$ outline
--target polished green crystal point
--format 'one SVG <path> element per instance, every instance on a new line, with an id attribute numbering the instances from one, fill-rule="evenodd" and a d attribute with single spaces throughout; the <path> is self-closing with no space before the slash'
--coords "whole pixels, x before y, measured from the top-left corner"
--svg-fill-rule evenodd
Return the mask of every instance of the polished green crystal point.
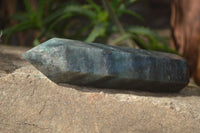
<path id="1" fill-rule="evenodd" d="M 123 47 L 106 45 L 95 43 L 89 43 L 78 41 L 65 39 L 53 38 L 30 50 L 23 54 L 23 57 L 32 64 L 45 75 L 51 80 L 56 83 L 67 83 L 76 85 L 97 87 L 100 88 L 128 89 L 133 90 L 141 90 L 157 92 L 176 92 L 180 90 L 188 84 L 189 78 L 189 73 L 188 62 L 180 56 L 172 54 L 158 52 L 152 51 L 148 51 L 140 49 L 135 49 Z"/>

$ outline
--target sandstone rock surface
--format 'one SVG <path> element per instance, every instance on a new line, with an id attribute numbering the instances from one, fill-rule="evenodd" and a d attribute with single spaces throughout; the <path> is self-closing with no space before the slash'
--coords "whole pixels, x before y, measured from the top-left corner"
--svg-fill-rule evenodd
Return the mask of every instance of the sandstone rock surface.
<path id="1" fill-rule="evenodd" d="M 86 133 L 189 133 L 193 132 L 196 133 L 200 131 L 200 88 L 189 85 L 190 86 L 184 88 L 181 92 L 173 94 L 164 94 L 118 90 L 87 88 L 62 84 L 57 85 L 48 79 L 31 65 L 21 58 L 21 54 L 28 49 L 11 47 L 0 46 L 0 132 L 4 133 L 21 132 L 19 133 L 34 132 L 32 133 L 45 132 L 51 133 L 60 132 L 77 133 L 81 132 Z"/>

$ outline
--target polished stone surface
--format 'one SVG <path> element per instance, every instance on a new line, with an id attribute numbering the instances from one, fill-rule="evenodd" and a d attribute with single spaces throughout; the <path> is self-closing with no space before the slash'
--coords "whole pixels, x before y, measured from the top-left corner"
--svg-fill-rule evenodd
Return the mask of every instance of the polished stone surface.
<path id="1" fill-rule="evenodd" d="M 53 38 L 30 50 L 23 54 L 23 57 L 27 60 L 51 80 L 57 83 L 66 83 L 83 86 L 91 86 L 101 88 L 127 89 L 134 90 L 141 90 L 159 92 L 174 92 L 178 91 L 187 85 L 189 78 L 189 72 L 188 65 L 187 61 L 180 57 L 176 55 L 170 54 L 144 50 L 140 49 L 133 49 L 129 48 L 106 45 L 94 43 L 88 43 L 77 41 L 65 39 Z"/>

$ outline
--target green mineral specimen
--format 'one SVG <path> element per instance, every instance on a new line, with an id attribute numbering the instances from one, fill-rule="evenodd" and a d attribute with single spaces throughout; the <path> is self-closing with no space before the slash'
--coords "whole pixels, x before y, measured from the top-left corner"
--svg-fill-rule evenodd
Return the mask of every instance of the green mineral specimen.
<path id="1" fill-rule="evenodd" d="M 56 83 L 66 83 L 83 86 L 89 86 L 101 88 L 127 89 L 132 90 L 138 90 L 158 92 L 176 92 L 180 90 L 188 84 L 189 79 L 189 75 L 188 62 L 183 58 L 173 54 L 164 53 L 152 51 L 148 51 L 140 49 L 134 49 L 123 47 L 114 46 L 106 45 L 95 43 L 89 43 L 78 41 L 65 39 L 53 38 L 30 50 L 24 53 L 23 57 L 32 64 L 45 75 L 51 80 Z"/>

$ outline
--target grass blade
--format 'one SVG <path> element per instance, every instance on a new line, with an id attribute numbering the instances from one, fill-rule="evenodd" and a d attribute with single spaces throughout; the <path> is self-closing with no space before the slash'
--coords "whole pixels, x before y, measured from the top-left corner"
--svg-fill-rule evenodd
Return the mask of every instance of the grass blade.
<path id="1" fill-rule="evenodd" d="M 122 11 L 121 9 L 121 12 L 131 15 L 134 17 L 135 17 L 141 21 L 144 22 L 144 18 L 138 14 L 134 12 L 127 9 L 123 9 Z"/>
<path id="2" fill-rule="evenodd" d="M 33 28 L 33 26 L 31 22 L 29 21 L 25 21 L 27 22 L 23 22 L 16 25 L 12 27 L 5 30 L 4 29 L 5 39 L 5 43 L 8 43 L 8 40 L 12 34 L 18 32 L 32 28 Z"/>
<path id="3" fill-rule="evenodd" d="M 124 40 L 129 39 L 132 37 L 132 34 L 125 33 L 127 34 L 124 34 L 118 38 L 113 41 L 114 46 L 115 45 Z"/>
<path id="4" fill-rule="evenodd" d="M 30 4 L 29 0 L 24 0 L 23 2 L 25 7 L 29 14 L 34 14 L 35 13 L 33 9 L 31 4 Z"/>
<path id="5" fill-rule="evenodd" d="M 165 45 L 167 45 L 166 41 L 155 32 L 147 28 L 143 27 L 139 27 L 137 26 L 135 27 L 131 26 L 133 27 L 128 27 L 127 30 L 127 32 L 134 33 L 134 34 L 147 35 L 153 36 L 154 38 L 161 42 Z"/>
<path id="6" fill-rule="evenodd" d="M 38 9 L 37 14 L 40 19 L 42 16 L 43 16 L 46 3 L 46 0 L 40 0 L 38 5 Z"/>
<path id="7" fill-rule="evenodd" d="M 104 34 L 106 29 L 106 25 L 101 23 L 99 23 L 95 25 L 93 29 L 90 33 L 85 41 L 87 42 L 91 42 L 95 41 L 96 38 L 103 35 Z"/>

